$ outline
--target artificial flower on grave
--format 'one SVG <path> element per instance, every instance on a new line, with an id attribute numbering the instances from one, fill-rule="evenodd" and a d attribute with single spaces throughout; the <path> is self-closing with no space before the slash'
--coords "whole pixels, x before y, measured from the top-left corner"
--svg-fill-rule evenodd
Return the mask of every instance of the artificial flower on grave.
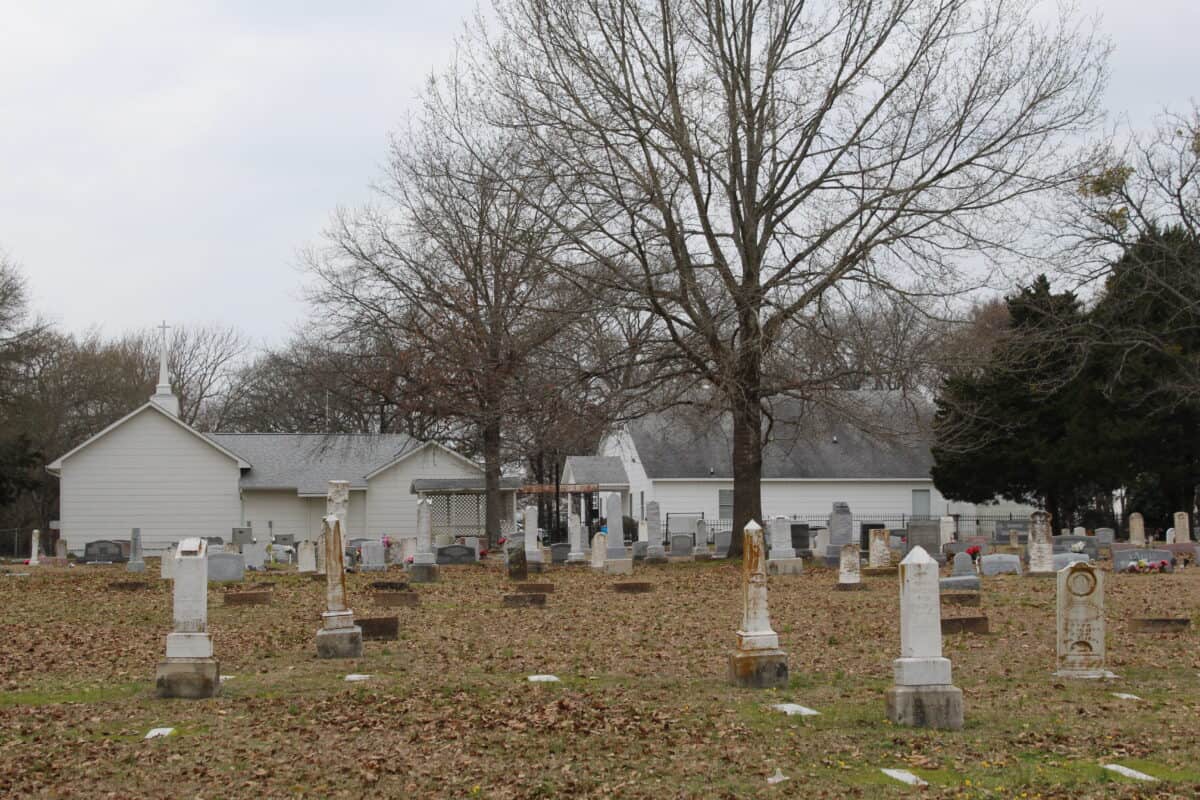
<path id="1" fill-rule="evenodd" d="M 978 545 L 973 545 L 969 547 L 965 551 L 973 560 L 977 560 L 981 553 L 981 547 Z"/>
<path id="2" fill-rule="evenodd" d="M 1071 544 L 1070 548 L 1073 553 L 1082 553 L 1085 548 L 1085 542 L 1076 542 Z"/>
<path id="3" fill-rule="evenodd" d="M 411 555 L 406 558 L 406 563 L 410 564 L 414 563 L 414 556 Z"/>

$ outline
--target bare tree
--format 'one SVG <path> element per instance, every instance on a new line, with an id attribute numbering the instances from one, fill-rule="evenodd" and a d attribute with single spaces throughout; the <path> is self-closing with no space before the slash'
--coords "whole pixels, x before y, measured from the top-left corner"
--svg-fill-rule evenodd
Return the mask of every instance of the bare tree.
<path id="1" fill-rule="evenodd" d="M 466 424 L 480 443 L 486 474 L 486 528 L 490 538 L 500 536 L 500 484 L 506 429 L 540 397 L 522 390 L 534 382 L 534 354 L 551 347 L 558 334 L 582 311 L 585 297 L 551 270 L 561 240 L 554 214 L 557 186 L 525 168 L 521 140 L 482 126 L 456 94 L 463 89 L 450 74 L 444 87 L 431 81 L 423 117 L 393 139 L 390 167 L 376 207 L 338 214 L 328 234 L 328 247 L 311 255 L 309 263 L 319 282 L 313 299 L 329 319 L 331 338 L 374 338 L 384 355 L 415 355 L 408 372 L 428 410 Z M 470 141 L 471 149 L 454 144 L 456 139 Z"/>
<path id="2" fill-rule="evenodd" d="M 500 0 L 498 37 L 480 33 L 488 54 L 477 66 L 491 78 L 495 118 L 526 136 L 570 205 L 554 211 L 593 283 L 634 296 L 697 376 L 714 388 L 733 419 L 734 525 L 759 517 L 765 406 L 771 396 L 791 391 L 794 371 L 772 374 L 773 355 L 800 319 L 833 298 L 838 287 L 856 283 L 895 293 L 935 286 L 941 295 L 967 289 L 975 280 L 958 266 L 967 253 L 1010 251 L 1029 220 L 1033 198 L 1080 175 L 1070 142 L 1095 121 L 1107 48 L 1067 14 L 1048 26 L 1036 21 L 1027 0 L 554 0 Z"/>

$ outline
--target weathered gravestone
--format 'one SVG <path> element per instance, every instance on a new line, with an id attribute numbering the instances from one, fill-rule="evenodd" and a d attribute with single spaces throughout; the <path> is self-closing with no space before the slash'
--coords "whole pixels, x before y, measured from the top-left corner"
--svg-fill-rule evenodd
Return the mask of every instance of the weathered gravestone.
<path id="1" fill-rule="evenodd" d="M 1184 511 L 1178 511 L 1174 515 L 1175 543 L 1186 543 L 1191 542 L 1189 517 L 1188 513 Z"/>
<path id="2" fill-rule="evenodd" d="M 439 565 L 468 565 L 476 563 L 476 561 L 474 549 L 463 545 L 452 544 L 447 546 L 438 547 L 436 554 L 436 563 Z"/>
<path id="3" fill-rule="evenodd" d="M 939 522 L 940 538 L 938 552 L 942 552 L 942 548 L 946 545 L 956 540 L 957 534 L 957 520 L 952 516 L 941 516 Z"/>
<path id="4" fill-rule="evenodd" d="M 539 514 L 537 505 L 528 505 L 524 511 L 523 523 L 525 556 L 528 568 L 536 573 L 542 571 L 543 557 L 539 539 Z"/>
<path id="5" fill-rule="evenodd" d="M 670 554 L 672 558 L 691 558 L 693 555 L 693 538 L 691 534 L 683 533 L 671 534 L 671 543 Z"/>
<path id="6" fill-rule="evenodd" d="M 619 494 L 614 492 L 608 495 L 606 506 L 606 518 L 608 526 L 608 535 L 606 546 L 605 573 L 610 574 L 626 575 L 633 573 L 633 558 L 626 553 L 624 541 L 624 522 L 621 498 Z"/>
<path id="7" fill-rule="evenodd" d="M 768 521 L 770 540 L 770 557 L 767 563 L 767 570 L 769 575 L 794 575 L 801 574 L 803 570 L 803 560 L 797 556 L 796 551 L 792 546 L 791 531 L 791 523 L 786 517 L 778 516 Z"/>
<path id="8" fill-rule="evenodd" d="M 1028 541 L 1029 524 L 1029 520 L 1006 520 L 996 522 L 994 528 L 993 541 L 999 544 L 1010 544 L 1010 533 L 1016 533 L 1018 538 L 1018 542 L 1024 544 Z"/>
<path id="9" fill-rule="evenodd" d="M 510 580 L 523 581 L 527 579 L 528 575 L 528 568 L 526 558 L 526 554 L 523 548 L 519 548 L 508 552 L 507 561 L 507 576 Z"/>
<path id="10" fill-rule="evenodd" d="M 809 525 L 805 523 L 792 522 L 790 525 L 792 546 L 796 553 L 797 557 L 804 558 L 812 558 L 815 546 L 815 536 Z"/>
<path id="11" fill-rule="evenodd" d="M 1086 553 L 1062 552 L 1058 552 L 1053 555 L 1053 565 L 1056 572 L 1060 571 L 1070 564 L 1077 563 L 1085 563 L 1091 560 Z"/>
<path id="12" fill-rule="evenodd" d="M 732 536 L 731 531 L 721 529 L 713 532 L 714 541 L 715 558 L 726 558 L 731 545 Z"/>
<path id="13" fill-rule="evenodd" d="M 646 506 L 648 541 L 646 556 L 646 563 L 650 564 L 659 563 L 666 563 L 667 559 L 662 529 L 660 506 L 657 501 L 650 501 Z"/>
<path id="14" fill-rule="evenodd" d="M 1146 541 L 1143 515 L 1134 511 L 1129 518 L 1129 542 L 1134 545 L 1140 547 L 1145 545 Z"/>
<path id="15" fill-rule="evenodd" d="M 980 579 L 976 571 L 974 561 L 970 555 L 964 552 L 958 552 L 954 557 L 951 577 L 939 580 L 939 589 L 949 591 L 979 591 L 981 587 Z"/>
<path id="16" fill-rule="evenodd" d="M 868 566 L 872 568 L 885 568 L 891 566 L 890 534 L 888 530 L 883 528 L 877 528 L 869 530 Z"/>
<path id="17" fill-rule="evenodd" d="M 306 540 L 298 544 L 297 558 L 298 570 L 301 573 L 315 573 L 317 569 L 316 556 L 316 546 L 314 542 Z"/>
<path id="18" fill-rule="evenodd" d="M 233 527 L 231 530 L 231 542 L 239 548 L 254 541 L 253 531 L 251 527 Z"/>
<path id="19" fill-rule="evenodd" d="M 1106 669 L 1104 589 L 1104 574 L 1090 564 L 1081 562 L 1068 566 L 1057 574 L 1057 644 L 1058 662 L 1057 677 L 1094 679 L 1116 677 Z"/>
<path id="20" fill-rule="evenodd" d="M 212 642 L 206 628 L 208 568 L 207 544 L 202 538 L 190 537 L 181 541 L 175 553 L 168 556 L 174 559 L 173 616 L 173 632 L 167 635 L 165 660 L 159 664 L 156 673 L 156 691 L 159 697 L 202 698 L 215 696 L 219 688 L 219 663 L 213 656 Z"/>
<path id="21" fill-rule="evenodd" d="M 464 537 L 463 544 L 474 552 L 474 560 L 479 561 L 482 548 L 481 540 L 480 537 Z"/>
<path id="22" fill-rule="evenodd" d="M 567 563 L 570 552 L 571 545 L 567 543 L 558 543 L 550 545 L 551 559 L 552 564 L 563 564 Z"/>
<path id="23" fill-rule="evenodd" d="M 941 527 L 938 520 L 927 520 L 913 519 L 908 522 L 906 553 L 911 552 L 915 547 L 920 547 L 931 557 L 943 564 L 946 557 L 942 554 L 941 541 Z"/>
<path id="24" fill-rule="evenodd" d="M 1087 532 L 1085 527 L 1081 526 L 1075 526 L 1072 531 L 1071 535 L 1077 537 L 1083 537 L 1087 536 Z"/>
<path id="25" fill-rule="evenodd" d="M 242 554 L 219 551 L 209 551 L 207 558 L 207 570 L 208 580 L 214 582 L 244 581 L 245 573 L 245 563 Z"/>
<path id="26" fill-rule="evenodd" d="M 1054 575 L 1053 564 L 1053 547 L 1051 521 L 1051 515 L 1044 511 L 1035 511 L 1030 516 L 1030 531 L 1028 548 L 1029 560 L 1029 575 L 1036 576 Z"/>
<path id="27" fill-rule="evenodd" d="M 695 522 L 695 533 L 694 558 L 697 560 L 708 560 L 712 557 L 708 547 L 708 527 L 704 519 L 702 518 Z"/>
<path id="28" fill-rule="evenodd" d="M 174 576 L 175 554 L 175 549 L 174 547 L 161 551 L 160 560 L 160 578 L 163 580 L 173 580 Z"/>
<path id="29" fill-rule="evenodd" d="M 1107 527 L 1101 527 L 1096 529 L 1095 533 L 1096 543 L 1098 548 L 1102 549 L 1111 547 L 1115 540 L 1115 529 Z"/>
<path id="30" fill-rule="evenodd" d="M 826 566 L 832 567 L 840 564 L 842 545 L 854 542 L 853 527 L 853 516 L 847 503 L 843 502 L 834 502 L 828 525 L 828 542 L 825 549 L 824 558 Z"/>
<path id="31" fill-rule="evenodd" d="M 118 563 L 126 560 L 118 543 L 110 540 L 97 540 L 85 544 L 83 562 L 88 563 Z"/>
<path id="32" fill-rule="evenodd" d="M 388 617 L 372 617 L 360 618 L 355 621 L 362 631 L 362 639 L 367 640 L 398 640 L 399 618 L 392 616 Z"/>
<path id="33" fill-rule="evenodd" d="M 316 633 L 316 649 L 319 658 L 359 658 L 362 654 L 362 630 L 355 622 L 353 612 L 348 606 L 344 565 L 344 547 L 341 523 L 336 515 L 330 514 L 323 521 L 323 537 L 325 541 L 326 575 L 326 610 L 322 615 L 323 627 Z"/>
<path id="34" fill-rule="evenodd" d="M 241 545 L 241 553 L 243 557 L 245 568 L 257 571 L 261 571 L 265 568 L 267 557 L 267 551 L 266 544 L 258 541 L 254 541 Z"/>
<path id="35" fill-rule="evenodd" d="M 895 684 L 886 694 L 887 717 L 895 724 L 916 727 L 957 730 L 963 727 L 963 698 L 961 690 L 952 685 L 951 662 L 942 656 L 942 637 L 937 562 L 920 546 L 909 552 L 900 565 L 900 622 L 901 656 L 893 662 Z"/>
<path id="36" fill-rule="evenodd" d="M 568 513 L 568 528 L 569 550 L 566 563 L 574 565 L 586 563 L 586 556 L 583 544 L 582 523 L 580 518 L 574 513 Z"/>
<path id="37" fill-rule="evenodd" d="M 1093 560 L 1099 557 L 1099 551 L 1097 538 L 1089 536 L 1056 536 L 1052 537 L 1052 553 L 1069 553 L 1076 552 L 1085 554 Z"/>
<path id="38" fill-rule="evenodd" d="M 861 579 L 861 557 L 859 544 L 851 542 L 842 546 L 839 562 L 838 582 L 835 589 L 842 591 L 860 590 L 866 588 Z"/>
<path id="39" fill-rule="evenodd" d="M 1148 564 L 1155 564 L 1167 561 L 1167 571 L 1171 570 L 1173 555 L 1172 551 L 1161 549 L 1133 548 L 1114 551 L 1113 556 L 1113 573 L 1119 573 L 1128 571 L 1131 565 L 1144 561 Z"/>
<path id="40" fill-rule="evenodd" d="M 55 558 L 64 560 L 68 558 L 69 554 L 68 545 L 66 539 L 60 538 L 55 541 Z"/>
<path id="41" fill-rule="evenodd" d="M 590 566 L 595 569 L 604 569 L 605 563 L 605 557 L 607 546 L 607 534 L 603 533 L 597 533 L 592 537 L 591 546 L 591 559 Z"/>
<path id="42" fill-rule="evenodd" d="M 361 545 L 361 557 L 360 570 L 364 572 L 383 572 L 387 570 L 386 549 L 382 542 L 366 542 Z M 472 562 L 474 553 L 472 549 Z M 438 563 L 442 563 L 439 559 Z"/>
<path id="43" fill-rule="evenodd" d="M 423 498 L 417 502 L 417 533 L 416 550 L 410 570 L 410 580 L 415 583 L 430 583 L 437 582 L 439 575 L 439 570 L 433 549 L 432 538 L 432 503 L 427 499 Z"/>
<path id="44" fill-rule="evenodd" d="M 125 569 L 129 572 L 141 573 L 145 571 L 145 564 L 143 555 L 141 531 L 139 527 L 131 529 L 131 542 L 130 557 Z"/>
<path id="45" fill-rule="evenodd" d="M 1022 573 L 1020 556 L 1011 554 L 992 554 L 980 556 L 980 572 L 986 577 L 1008 574 L 1021 575 Z"/>
<path id="46" fill-rule="evenodd" d="M 729 669 L 730 679 L 735 685 L 753 688 L 773 688 L 787 685 L 788 676 L 787 654 L 780 649 L 778 637 L 770 625 L 768 604 L 765 545 L 762 528 L 752 519 L 746 526 L 743 533 L 743 578 L 742 583 L 743 619 L 737 634 L 737 648 L 730 656 Z"/>

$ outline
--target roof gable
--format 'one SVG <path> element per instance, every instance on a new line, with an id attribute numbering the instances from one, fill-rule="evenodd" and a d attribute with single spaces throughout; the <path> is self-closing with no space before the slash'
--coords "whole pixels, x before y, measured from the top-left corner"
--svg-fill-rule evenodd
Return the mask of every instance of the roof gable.
<path id="1" fill-rule="evenodd" d="M 157 413 L 197 438 L 235 461 L 238 467 L 246 470 L 251 465 L 237 454 L 202 434 L 153 402 L 148 402 L 98 432 L 76 447 L 47 465 L 46 469 L 53 474 L 60 474 L 64 461 L 84 449 L 88 447 L 134 418 L 148 411 Z"/>
<path id="2" fill-rule="evenodd" d="M 376 468 L 365 476 L 366 480 L 370 480 L 406 460 L 412 456 L 431 448 L 440 450 L 461 463 L 482 474 L 484 470 L 475 462 L 437 442 L 429 441 L 399 455 L 387 463 Z"/>

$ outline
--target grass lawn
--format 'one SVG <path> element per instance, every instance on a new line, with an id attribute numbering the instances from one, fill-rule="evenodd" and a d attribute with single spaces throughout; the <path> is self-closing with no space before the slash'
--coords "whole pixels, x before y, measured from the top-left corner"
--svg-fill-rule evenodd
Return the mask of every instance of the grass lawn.
<path id="1" fill-rule="evenodd" d="M 170 594 L 152 558 L 146 572 L 148 591 L 117 591 L 108 583 L 127 578 L 122 567 L 36 568 L 31 577 L 0 577 L 0 797 L 786 797 L 1200 797 L 1200 632 L 1133 635 L 1122 621 L 1139 616 L 1198 616 L 1200 572 L 1110 578 L 1106 587 L 1109 665 L 1120 679 L 1102 683 L 1060 681 L 1051 675 L 1055 665 L 1053 578 L 986 578 L 982 609 L 945 607 L 946 616 L 986 613 L 992 634 L 947 636 L 944 646 L 965 699 L 966 728 L 955 733 L 896 728 L 884 717 L 884 696 L 899 647 L 897 578 L 867 578 L 868 592 L 831 592 L 837 571 L 809 567 L 803 576 L 769 579 L 772 620 L 789 655 L 791 682 L 787 690 L 740 690 L 726 684 L 726 663 L 741 616 L 739 564 L 716 562 L 638 568 L 636 578 L 657 584 L 653 594 L 614 594 L 614 579 L 585 568 L 557 568 L 529 579 L 557 584 L 544 609 L 501 609 L 508 586 L 501 567 L 443 567 L 441 584 L 418 586 L 420 608 L 374 608 L 368 582 L 401 574 L 348 576 L 352 605 L 358 616 L 400 616 L 400 640 L 366 643 L 363 659 L 347 662 L 317 660 L 314 643 L 325 585 L 291 572 L 272 573 L 273 599 L 269 607 L 223 607 L 219 586 L 209 592 L 209 627 L 225 681 L 219 698 L 204 701 L 156 700 L 152 681 L 170 628 Z M 881 767 L 908 769 L 930 784 L 917 790 L 882 775 Z M 785 717 L 768 706 L 793 701 L 822 712 L 816 717 Z M 1142 783 L 1102 769 L 1111 761 L 1157 777 L 1158 783 Z M 533 673 L 555 673 L 561 684 L 530 684 Z M 154 727 L 176 728 L 168 738 L 142 739 Z M 370 673 L 368 682 L 346 683 L 347 673 Z M 790 780 L 769 786 L 778 767 Z M 1141 701 L 1113 698 L 1112 692 L 1135 693 Z"/>

